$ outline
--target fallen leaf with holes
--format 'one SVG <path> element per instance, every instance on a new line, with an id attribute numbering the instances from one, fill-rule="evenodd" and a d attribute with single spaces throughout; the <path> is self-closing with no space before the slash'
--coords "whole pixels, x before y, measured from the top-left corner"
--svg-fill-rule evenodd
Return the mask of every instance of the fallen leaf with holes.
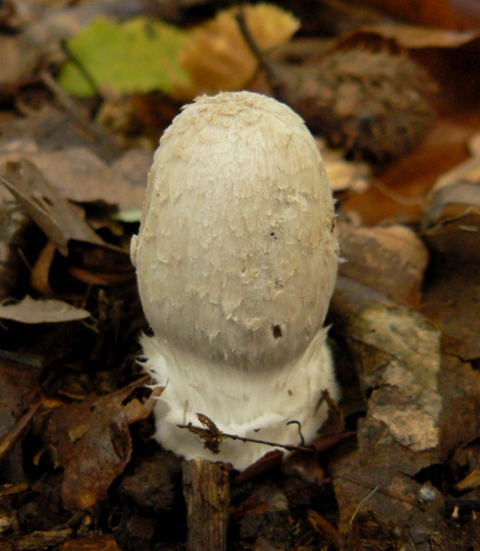
<path id="1" fill-rule="evenodd" d="M 129 424 L 146 418 L 151 412 L 154 405 L 153 394 L 144 405 L 136 398 L 124 406 L 123 403 L 140 383 L 135 383 L 118 392 L 90 400 L 61 406 L 45 412 L 34 421 L 34 431 L 51 451 L 57 465 L 63 467 L 62 499 L 65 507 L 74 510 L 82 510 L 90 508 L 106 497 L 107 491 L 114 479 L 123 472 L 131 457 L 132 443 L 129 428 Z"/>
<path id="2" fill-rule="evenodd" d="M 79 320 L 87 318 L 92 314 L 86 310 L 75 307 L 65 302 L 54 299 L 46 299 L 36 300 L 28 295 L 18 303 L 5 305 L 0 305 L 0 319 L 15 321 L 21 323 L 32 324 L 65 322 Z"/>

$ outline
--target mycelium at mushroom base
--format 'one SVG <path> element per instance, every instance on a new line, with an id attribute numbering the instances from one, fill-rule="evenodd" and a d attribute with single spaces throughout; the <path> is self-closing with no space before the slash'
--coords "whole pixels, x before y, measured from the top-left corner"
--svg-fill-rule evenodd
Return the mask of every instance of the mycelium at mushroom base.
<path id="1" fill-rule="evenodd" d="M 198 456 L 232 463 L 235 468 L 244 469 L 272 448 L 265 445 L 224 439 L 217 454 L 213 454 L 199 437 L 177 425 L 198 425 L 197 412 L 208 416 L 223 432 L 295 446 L 301 443 L 297 421 L 307 443 L 312 440 L 326 416 L 326 405 L 317 406 L 324 388 L 334 398 L 339 397 L 323 324 L 336 279 L 338 252 L 332 196 L 321 157 L 314 140 L 299 116 L 285 105 L 260 94 L 239 92 L 200 97 L 177 116 L 161 138 L 149 177 L 139 235 L 132 240 L 132 259 L 136 266 L 141 303 L 155 336 L 142 338 L 148 372 L 164 390 L 155 407 L 156 437 L 163 446 L 189 459 Z"/>

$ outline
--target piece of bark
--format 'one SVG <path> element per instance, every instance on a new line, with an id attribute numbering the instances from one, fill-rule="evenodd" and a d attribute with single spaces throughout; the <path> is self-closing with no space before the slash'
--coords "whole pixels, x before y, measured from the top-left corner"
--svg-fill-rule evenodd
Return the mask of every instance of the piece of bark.
<path id="1" fill-rule="evenodd" d="M 230 498 L 229 475 L 229 468 L 222 464 L 216 463 L 198 457 L 185 463 L 183 469 L 183 488 L 187 509 L 188 545 L 189 551 L 221 551 L 226 550 L 226 541 L 229 513 Z"/>

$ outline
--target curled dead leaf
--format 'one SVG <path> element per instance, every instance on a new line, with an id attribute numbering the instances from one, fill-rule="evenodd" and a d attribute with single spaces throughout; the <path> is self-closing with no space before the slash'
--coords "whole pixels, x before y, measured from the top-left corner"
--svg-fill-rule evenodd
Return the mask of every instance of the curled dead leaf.
<path id="1" fill-rule="evenodd" d="M 480 262 L 480 156 L 474 156 L 458 165 L 438 179 L 430 194 L 429 203 L 424 215 L 422 223 L 422 229 L 427 243 L 437 252 L 447 257 L 470 264 Z"/>

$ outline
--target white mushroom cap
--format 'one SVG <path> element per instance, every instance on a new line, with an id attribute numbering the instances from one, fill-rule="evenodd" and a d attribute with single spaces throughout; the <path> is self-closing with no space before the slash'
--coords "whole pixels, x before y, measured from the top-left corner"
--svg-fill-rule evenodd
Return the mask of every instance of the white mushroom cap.
<path id="1" fill-rule="evenodd" d="M 300 421 L 305 438 L 312 439 L 326 412 L 316 408 L 322 390 L 327 388 L 335 398 L 338 393 L 322 327 L 335 282 L 338 258 L 332 197 L 321 157 L 312 137 L 301 120 L 290 108 L 268 97 L 244 91 L 199 98 L 178 115 L 162 137 L 151 169 L 139 236 L 132 241 L 132 260 L 136 263 L 139 289 L 144 310 L 155 336 L 143 340 L 148 369 L 159 385 L 167 385 L 156 407 L 157 438 L 166 447 L 189 458 L 199 455 L 215 460 L 228 461 L 241 470 L 268 451 L 265 447 L 236 441 L 222 442 L 220 455 L 213 455 L 196 436 L 175 425 L 191 422 L 198 427 L 197 412 L 207 415 L 225 432 L 291 444 L 299 444 L 298 426 L 285 426 L 290 419 Z"/>

